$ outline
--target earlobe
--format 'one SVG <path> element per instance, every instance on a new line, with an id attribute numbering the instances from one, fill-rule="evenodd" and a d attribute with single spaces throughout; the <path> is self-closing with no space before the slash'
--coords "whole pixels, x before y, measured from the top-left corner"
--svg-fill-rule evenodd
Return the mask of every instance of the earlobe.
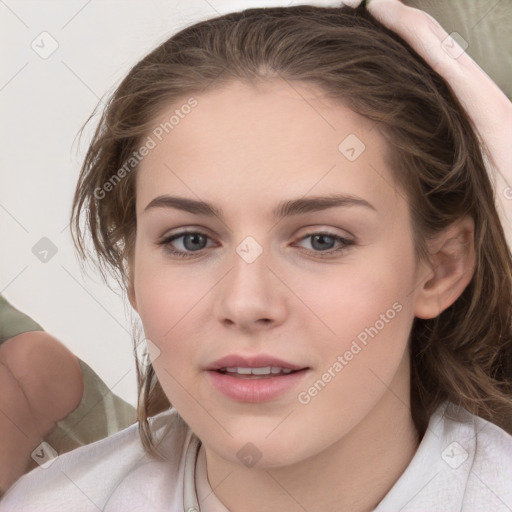
<path id="1" fill-rule="evenodd" d="M 415 303 L 415 316 L 424 319 L 435 318 L 456 301 L 470 282 L 474 272 L 475 261 L 474 240 L 474 222 L 471 217 L 467 216 L 454 223 L 428 245 L 432 263 L 421 283 L 417 288 Z"/>

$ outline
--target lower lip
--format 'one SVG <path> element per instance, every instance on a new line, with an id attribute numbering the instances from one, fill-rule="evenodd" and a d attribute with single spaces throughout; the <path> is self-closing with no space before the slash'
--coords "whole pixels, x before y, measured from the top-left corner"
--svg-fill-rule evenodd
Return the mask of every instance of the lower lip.
<path id="1" fill-rule="evenodd" d="M 308 369 L 304 369 L 299 371 L 272 377 L 252 378 L 235 377 L 215 371 L 208 371 L 213 386 L 219 391 L 228 397 L 237 401 L 255 403 L 269 401 L 274 399 L 293 388 L 307 373 Z"/>

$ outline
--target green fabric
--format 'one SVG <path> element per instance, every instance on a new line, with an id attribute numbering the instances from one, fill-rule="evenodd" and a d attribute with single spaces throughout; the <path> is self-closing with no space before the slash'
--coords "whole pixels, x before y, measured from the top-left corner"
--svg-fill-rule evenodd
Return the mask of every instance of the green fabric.
<path id="1" fill-rule="evenodd" d="M 23 333 L 31 331 L 44 331 L 44 329 L 27 315 L 23 313 L 10 304 L 1 294 L 0 297 L 0 345 L 10 338 Z"/>
<path id="2" fill-rule="evenodd" d="M 511 78 L 512 62 L 512 2 L 508 1 L 472 0 L 403 0 L 404 4 L 423 10 L 435 18 L 448 34 L 456 31 L 468 44 L 466 51 L 471 58 L 477 63 L 502 90 L 508 98 L 512 100 L 512 82 Z"/>
<path id="3" fill-rule="evenodd" d="M 79 360 L 84 380 L 84 393 L 82 399 L 77 408 L 62 420 L 58 422 L 56 427 L 43 439 L 48 443 L 60 454 L 111 435 L 123 429 L 136 422 L 136 413 L 135 408 L 113 393 L 85 361 Z"/>

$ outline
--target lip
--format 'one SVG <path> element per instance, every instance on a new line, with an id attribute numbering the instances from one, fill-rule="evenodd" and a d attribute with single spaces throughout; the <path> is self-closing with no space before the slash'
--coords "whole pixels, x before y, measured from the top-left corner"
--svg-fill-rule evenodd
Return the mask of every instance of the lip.
<path id="1" fill-rule="evenodd" d="M 256 378 L 248 378 L 234 377 L 228 374 L 224 374 L 215 370 L 210 370 L 206 372 L 213 387 L 220 392 L 229 398 L 236 401 L 254 403 L 272 401 L 297 386 L 304 376 L 310 372 L 309 368 L 304 368 L 292 373 L 272 377 Z M 273 366 L 280 366 L 278 363 Z"/>
<path id="2" fill-rule="evenodd" d="M 294 370 L 301 370 L 307 368 L 304 366 L 299 366 L 274 357 L 266 354 L 250 355 L 231 354 L 214 362 L 207 367 L 206 370 L 218 370 L 222 368 L 235 367 L 254 368 L 271 366 L 284 368 Z"/>

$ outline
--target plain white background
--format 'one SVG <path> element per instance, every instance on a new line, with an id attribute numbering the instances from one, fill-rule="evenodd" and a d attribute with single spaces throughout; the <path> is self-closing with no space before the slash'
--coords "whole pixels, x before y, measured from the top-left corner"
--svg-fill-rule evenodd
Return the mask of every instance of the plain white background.
<path id="1" fill-rule="evenodd" d="M 334 5 L 340 2 L 319 1 L 315 2 L 218 0 L 0 0 L 0 44 L 2 48 L 0 78 L 1 151 L 0 156 L 0 292 L 16 307 L 30 316 L 94 369 L 112 391 L 136 406 L 136 377 L 131 335 L 131 306 L 102 283 L 99 275 L 90 266 L 87 275 L 82 272 L 73 248 L 69 227 L 72 198 L 86 147 L 99 116 L 90 121 L 79 146 L 77 134 L 100 100 L 104 100 L 136 62 L 182 27 L 221 14 L 246 8 L 299 4 Z M 34 253 L 48 248 L 42 238 L 50 240 L 57 253 L 48 252 L 44 263 Z"/>

